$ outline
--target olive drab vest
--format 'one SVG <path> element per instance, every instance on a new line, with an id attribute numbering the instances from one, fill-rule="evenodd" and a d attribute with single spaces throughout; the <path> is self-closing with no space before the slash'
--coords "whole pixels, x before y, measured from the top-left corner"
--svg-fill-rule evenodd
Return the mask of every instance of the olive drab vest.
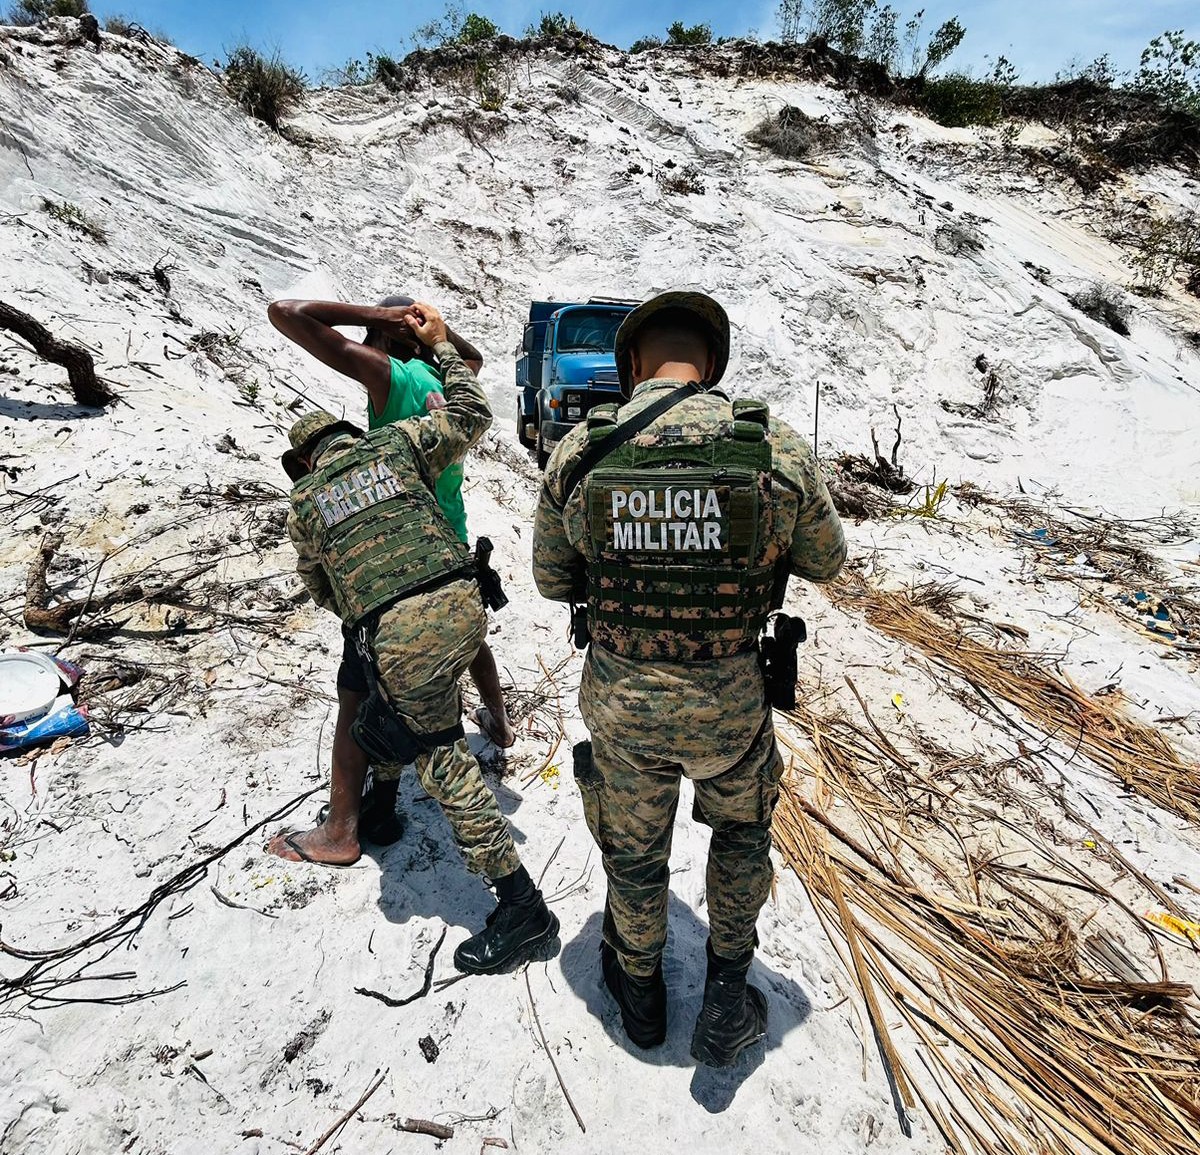
<path id="1" fill-rule="evenodd" d="M 753 648 L 771 610 L 775 565 L 782 551 L 773 538 L 773 507 L 770 498 L 772 448 L 766 437 L 768 408 L 757 401 L 733 401 L 731 417 L 716 426 L 716 435 L 684 440 L 655 435 L 647 446 L 636 444 L 637 437 L 609 452 L 584 479 L 588 569 L 588 623 L 593 641 L 621 655 L 643 659 L 688 662 L 729 656 Z M 615 405 L 595 407 L 588 415 L 589 439 L 603 438 L 618 421 Z"/>
<path id="2" fill-rule="evenodd" d="M 291 496 L 293 507 L 311 537 L 319 546 L 321 563 L 329 579 L 342 621 L 354 625 L 373 611 L 451 578 L 458 570 L 470 577 L 470 554 L 441 511 L 428 479 L 407 438 L 386 426 L 357 439 L 345 439 L 346 450 L 322 453 L 314 469 L 294 486 Z"/>

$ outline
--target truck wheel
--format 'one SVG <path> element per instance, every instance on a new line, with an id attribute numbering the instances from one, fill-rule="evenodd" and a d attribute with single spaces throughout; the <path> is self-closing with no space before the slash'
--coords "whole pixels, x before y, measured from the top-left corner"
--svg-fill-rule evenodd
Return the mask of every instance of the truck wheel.
<path id="1" fill-rule="evenodd" d="M 527 436 L 525 431 L 526 419 L 521 404 L 520 400 L 518 400 L 516 410 L 516 426 L 519 443 L 526 448 L 534 448 L 535 443 Z"/>

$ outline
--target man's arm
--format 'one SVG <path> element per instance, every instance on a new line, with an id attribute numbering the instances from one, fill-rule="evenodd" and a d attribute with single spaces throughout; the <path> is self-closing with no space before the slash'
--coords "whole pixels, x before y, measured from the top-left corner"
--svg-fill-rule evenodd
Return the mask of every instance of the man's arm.
<path id="1" fill-rule="evenodd" d="M 361 383 L 367 390 L 376 413 L 382 413 L 387 405 L 391 376 L 390 357 L 383 351 L 347 338 L 335 327 L 344 325 L 372 327 L 388 332 L 397 332 L 409 307 L 387 308 L 324 301 L 283 300 L 274 302 L 268 308 L 268 318 L 279 331 L 330 368 Z"/>
<path id="2" fill-rule="evenodd" d="M 297 573 L 316 604 L 322 608 L 339 613 L 330 582 L 312 543 L 304 532 L 302 525 L 294 510 L 288 514 L 288 533 L 297 551 Z"/>
<path id="3" fill-rule="evenodd" d="M 435 307 L 417 302 L 406 322 L 412 332 L 436 354 L 442 370 L 445 406 L 419 418 L 410 418 L 391 427 L 409 438 L 435 478 L 449 465 L 462 459 L 492 423 L 492 413 L 486 397 L 474 374 L 466 365 L 453 344 L 448 339 L 445 323 Z"/>
<path id="4" fill-rule="evenodd" d="M 467 368 L 477 377 L 482 369 L 484 361 L 482 355 L 474 345 L 447 326 L 447 338 L 459 354 Z"/>
<path id="5" fill-rule="evenodd" d="M 581 600 L 586 584 L 586 558 L 572 545 L 567 531 L 562 496 L 563 482 L 579 457 L 585 442 L 577 430 L 587 428 L 581 425 L 572 430 L 556 449 L 548 464 L 540 487 L 535 516 L 532 555 L 535 584 L 544 598 L 560 601 Z"/>
<path id="6" fill-rule="evenodd" d="M 774 472 L 781 480 L 798 494 L 799 504 L 790 547 L 789 568 L 793 575 L 815 582 L 827 582 L 836 577 L 845 562 L 847 549 L 842 526 L 817 462 L 809 446 L 792 430 L 781 423 L 777 428 L 773 421 L 772 430 L 776 437 Z"/>

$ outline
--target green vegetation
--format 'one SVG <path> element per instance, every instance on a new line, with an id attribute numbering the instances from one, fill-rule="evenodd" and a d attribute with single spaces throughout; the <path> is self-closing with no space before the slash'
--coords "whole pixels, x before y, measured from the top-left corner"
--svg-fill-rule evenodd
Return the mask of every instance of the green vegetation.
<path id="1" fill-rule="evenodd" d="M 926 41 L 923 37 L 924 10 L 918 10 L 905 24 L 901 34 L 899 12 L 889 4 L 880 4 L 876 0 L 783 0 L 776 11 L 784 43 L 795 43 L 804 35 L 821 37 L 838 51 L 875 63 L 893 75 L 925 76 L 943 63 L 960 46 L 966 30 L 955 16 L 938 27 Z"/>
<path id="2" fill-rule="evenodd" d="M 630 54 L 639 54 L 654 48 L 661 47 L 664 41 L 661 38 L 654 36 L 645 36 L 634 41 L 631 45 L 629 50 Z"/>
<path id="3" fill-rule="evenodd" d="M 708 44 L 712 42 L 711 26 L 707 24 L 697 24 L 687 28 L 682 21 L 676 21 L 667 28 L 667 43 L 676 46 L 695 46 Z"/>
<path id="4" fill-rule="evenodd" d="M 927 82 L 920 93 L 920 107 L 936 122 L 947 127 L 965 127 L 974 125 L 995 126 L 1003 116 L 1003 101 L 998 86 L 988 81 L 978 80 L 961 73 L 953 73 Z"/>
<path id="5" fill-rule="evenodd" d="M 42 209 L 53 219 L 73 230 L 85 234 L 99 244 L 106 244 L 108 239 L 107 231 L 78 206 L 70 202 L 58 202 L 42 197 Z"/>
<path id="6" fill-rule="evenodd" d="M 258 51 L 246 45 L 241 45 L 229 52 L 224 71 L 224 81 L 227 90 L 236 102 L 251 116 L 262 121 L 275 131 L 279 131 L 280 120 L 300 104 L 306 88 L 306 79 L 303 73 L 282 61 L 277 53 L 268 58 Z"/>
<path id="7" fill-rule="evenodd" d="M 550 38 L 568 35 L 578 36 L 591 34 L 579 27 L 573 17 L 568 16 L 560 11 L 552 13 L 541 12 L 539 21 L 535 24 L 528 25 L 525 30 L 525 37 L 532 39 Z"/>
<path id="8" fill-rule="evenodd" d="M 1165 32 L 1151 41 L 1141 54 L 1139 69 L 1132 86 L 1157 97 L 1165 104 L 1200 114 L 1200 42 L 1185 40 L 1183 30 Z"/>
<path id="9" fill-rule="evenodd" d="M 1135 275 L 1133 290 L 1144 296 L 1160 296 L 1168 283 L 1183 274 L 1186 278 L 1189 292 L 1200 270 L 1200 214 L 1189 210 L 1176 216 L 1152 217 L 1132 228 L 1132 255 L 1129 259 Z"/>
<path id="10" fill-rule="evenodd" d="M 90 11 L 87 0 L 17 0 L 2 19 L 4 23 L 21 26 L 34 25 L 53 17 L 80 17 Z"/>

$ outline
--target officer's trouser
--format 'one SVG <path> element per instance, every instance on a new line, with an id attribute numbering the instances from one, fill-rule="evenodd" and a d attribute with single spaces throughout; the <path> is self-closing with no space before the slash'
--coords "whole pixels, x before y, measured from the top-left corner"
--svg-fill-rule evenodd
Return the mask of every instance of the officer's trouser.
<path id="1" fill-rule="evenodd" d="M 654 972 L 666 942 L 670 847 L 682 775 L 689 773 L 687 765 L 646 759 L 594 734 L 592 740 L 592 774 L 583 773 L 579 782 L 588 826 L 602 853 L 609 886 L 603 937 L 618 953 L 623 968 L 631 975 L 647 977 Z M 712 947 L 721 958 L 740 958 L 754 947 L 756 918 L 768 896 L 772 878 L 770 825 L 783 768 L 770 723 L 736 764 L 717 776 L 695 780 L 694 819 L 712 827 L 707 873 L 707 902 Z"/>
<path id="2" fill-rule="evenodd" d="M 461 713 L 458 683 L 486 636 L 486 618 L 475 582 L 458 582 L 399 603 L 382 614 L 374 643 L 380 679 L 395 708 L 417 732 L 431 733 L 456 725 Z M 450 746 L 440 747 L 415 761 L 421 787 L 440 804 L 469 869 L 495 879 L 510 874 L 521 865 L 508 825 L 464 738 Z M 375 773 L 382 781 L 398 777 L 402 767 L 395 764 L 376 765 Z"/>

